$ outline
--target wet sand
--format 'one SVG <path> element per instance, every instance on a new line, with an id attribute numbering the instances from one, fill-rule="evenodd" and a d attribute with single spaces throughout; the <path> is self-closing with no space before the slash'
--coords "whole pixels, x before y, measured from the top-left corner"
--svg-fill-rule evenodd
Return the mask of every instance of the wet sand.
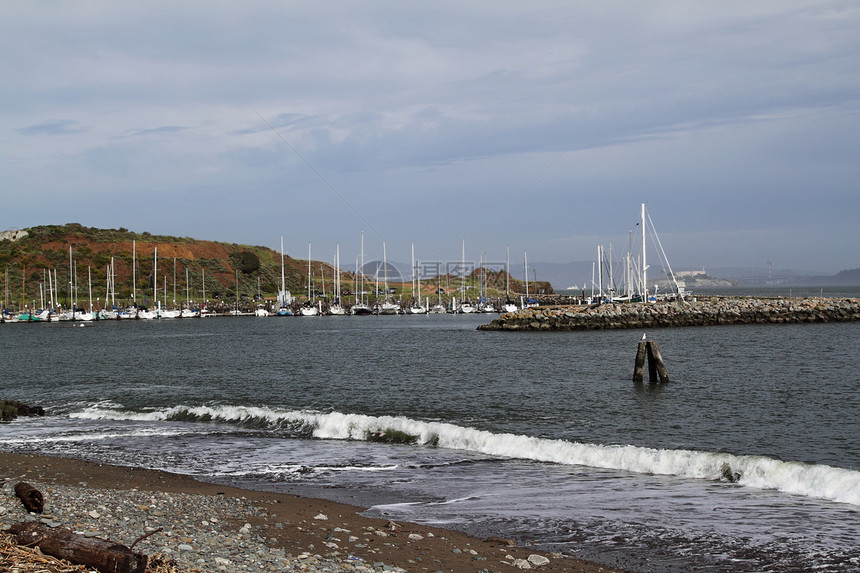
<path id="1" fill-rule="evenodd" d="M 258 528 L 271 546 L 281 548 L 299 564 L 301 555 L 315 554 L 340 560 L 394 566 L 413 572 L 512 571 L 528 564 L 531 569 L 550 572 L 598 573 L 622 570 L 554 554 L 547 554 L 524 547 L 512 546 L 503 539 L 493 538 L 482 540 L 459 532 L 415 524 L 365 517 L 359 514 L 367 508 L 285 494 L 248 490 L 198 481 L 190 477 L 158 471 L 90 463 L 72 459 L 0 452 L 0 478 L 12 482 L 25 481 L 33 483 L 80 487 L 84 485 L 93 490 L 116 490 L 121 498 L 123 491 L 165 492 L 250 500 L 263 510 L 256 515 L 248 515 L 245 520 L 237 520 L 236 529 L 246 522 Z M 344 530 L 361 537 L 360 542 L 347 542 Z M 528 563 L 542 560 L 533 556 L 547 557 L 549 562 L 538 566 Z M 2 499 L 0 505 L 13 506 L 18 500 Z M 325 540 L 338 538 L 337 548 L 333 549 Z M 128 532 L 128 538 L 135 539 L 141 531 Z M 9 522 L 13 512 L 7 511 L 5 522 Z"/>

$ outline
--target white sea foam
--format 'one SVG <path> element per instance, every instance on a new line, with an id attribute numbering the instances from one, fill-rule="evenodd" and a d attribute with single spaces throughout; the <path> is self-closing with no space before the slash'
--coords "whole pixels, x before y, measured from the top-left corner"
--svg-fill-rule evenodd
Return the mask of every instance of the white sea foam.
<path id="1" fill-rule="evenodd" d="M 426 422 L 403 417 L 362 415 L 337 412 L 325 413 L 298 411 L 280 411 L 268 408 L 230 406 L 177 407 L 156 411 L 137 413 L 108 408 L 92 407 L 72 416 L 77 418 L 129 420 L 193 420 L 240 424 L 261 424 L 276 428 L 286 425 L 297 425 L 309 429 L 312 436 L 321 439 L 366 440 L 374 434 L 387 431 L 399 431 L 414 437 L 418 443 L 503 457 L 642 473 L 678 476 L 685 478 L 734 481 L 741 485 L 830 500 L 860 506 L 860 471 L 829 466 L 777 460 L 769 457 L 684 450 L 670 450 L 628 445 L 603 445 L 554 440 L 507 433 L 497 433 L 441 422 Z"/>
<path id="2" fill-rule="evenodd" d="M 28 435 L 23 437 L 1 438 L 0 444 L 14 446 L 57 443 L 80 443 L 123 438 L 150 437 L 169 437 L 185 435 L 187 432 L 178 429 L 154 428 L 139 428 L 128 431 L 94 432 L 53 435 Z"/>

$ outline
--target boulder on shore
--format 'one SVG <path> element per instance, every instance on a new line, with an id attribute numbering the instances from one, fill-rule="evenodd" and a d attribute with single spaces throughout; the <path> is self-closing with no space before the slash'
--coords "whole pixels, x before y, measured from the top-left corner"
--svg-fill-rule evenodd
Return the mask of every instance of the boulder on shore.
<path id="1" fill-rule="evenodd" d="M 0 400 L 0 420 L 5 421 L 10 421 L 20 416 L 45 416 L 44 408 L 37 406 L 30 406 L 17 401 Z"/>

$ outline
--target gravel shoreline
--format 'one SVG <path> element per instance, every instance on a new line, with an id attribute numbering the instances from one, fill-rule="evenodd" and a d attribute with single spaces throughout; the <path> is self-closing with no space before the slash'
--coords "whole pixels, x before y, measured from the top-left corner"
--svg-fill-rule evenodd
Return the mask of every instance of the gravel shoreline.
<path id="1" fill-rule="evenodd" d="M 144 535 L 133 550 L 152 556 L 159 554 L 175 562 L 177 568 L 184 572 L 234 571 L 243 572 L 307 571 L 312 572 L 356 571 L 465 571 L 486 572 L 526 569 L 591 573 L 621 570 L 515 546 L 502 539 L 480 540 L 455 531 L 360 516 L 363 508 L 282 494 L 243 490 L 194 480 L 188 477 L 156 471 L 89 463 L 77 460 L 0 452 L 0 530 L 21 521 L 39 521 L 49 527 L 63 527 L 81 534 L 106 539 L 129 546 Z M 41 515 L 28 513 L 14 494 L 14 484 L 25 480 L 43 493 L 46 507 Z"/>

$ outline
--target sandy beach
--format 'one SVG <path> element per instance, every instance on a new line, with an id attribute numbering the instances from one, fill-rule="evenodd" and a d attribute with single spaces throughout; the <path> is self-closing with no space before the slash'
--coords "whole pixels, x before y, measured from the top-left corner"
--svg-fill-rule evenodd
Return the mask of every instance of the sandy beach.
<path id="1" fill-rule="evenodd" d="M 187 552 L 192 564 L 181 570 L 240 570 L 238 566 L 221 557 L 219 568 L 205 562 L 206 546 L 225 546 L 244 534 L 264 544 L 275 555 L 282 556 L 278 570 L 256 558 L 261 570 L 337 571 L 342 570 L 471 571 L 503 571 L 529 569 L 551 572 L 573 572 L 590 573 L 620 570 L 511 545 L 502 539 L 479 539 L 457 532 L 422 525 L 361 517 L 364 508 L 289 495 L 245 490 L 197 481 L 189 477 L 158 471 L 90 463 L 72 459 L 0 452 L 0 477 L 3 483 L 0 516 L 4 529 L 12 523 L 37 518 L 52 525 L 74 529 L 88 528 L 92 533 L 128 545 L 147 532 L 134 517 L 111 520 L 108 531 L 99 531 L 99 518 L 105 521 L 115 505 L 122 510 L 154 513 L 149 506 L 157 506 L 159 498 L 170 497 L 169 509 L 147 517 L 147 529 L 154 530 L 156 522 L 163 529 L 139 544 L 136 550 L 150 555 L 162 548 L 177 558 Z M 241 511 L 225 520 L 201 520 L 197 531 L 187 531 L 188 507 L 208 508 L 208 502 L 217 500 L 219 504 L 238 506 Z M 47 516 L 30 516 L 11 492 L 15 482 L 25 481 L 44 492 Z M 72 516 L 63 510 L 63 494 L 73 494 L 84 500 L 90 495 L 93 507 L 81 519 L 81 511 Z M 171 534 L 181 520 L 185 520 L 183 531 Z M 111 502 L 106 504 L 100 494 L 107 492 Z M 182 506 L 170 496 L 182 496 Z M 141 496 L 150 502 L 140 503 Z"/>

